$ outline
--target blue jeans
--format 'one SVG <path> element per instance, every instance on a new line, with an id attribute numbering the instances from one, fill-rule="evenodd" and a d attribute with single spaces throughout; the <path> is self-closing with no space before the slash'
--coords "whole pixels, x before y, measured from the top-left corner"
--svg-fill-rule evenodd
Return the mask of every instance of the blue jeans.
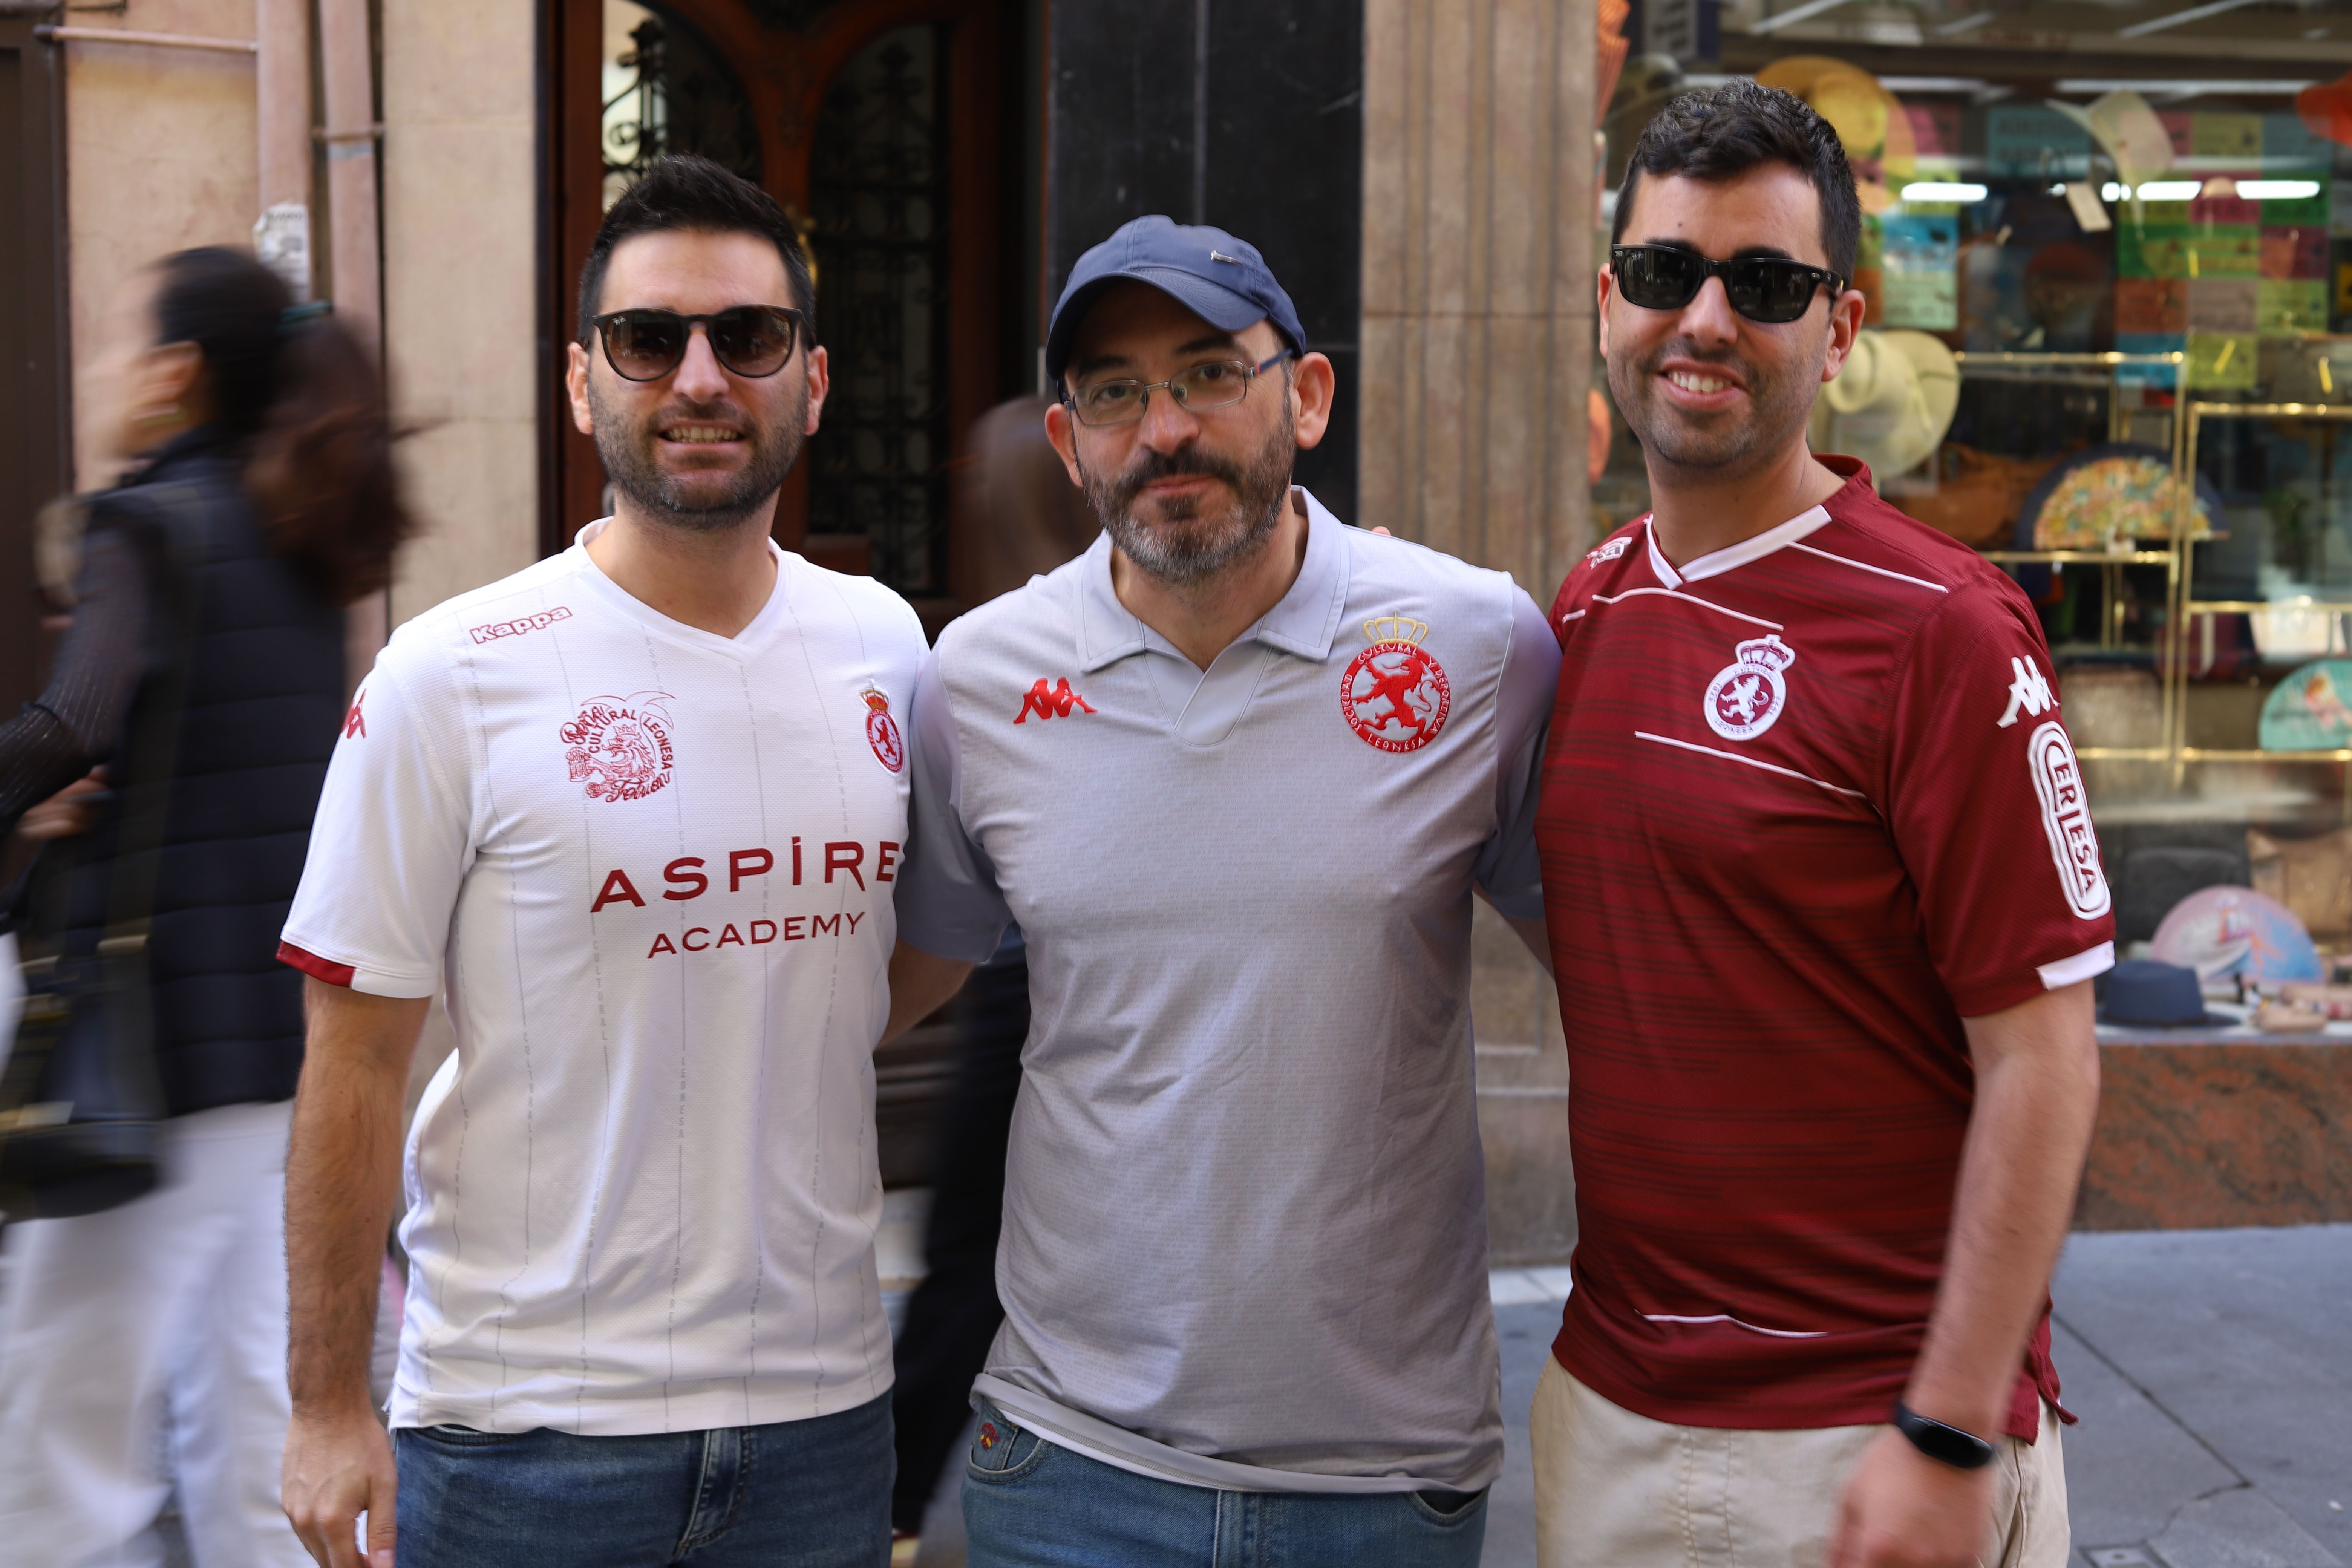
<path id="1" fill-rule="evenodd" d="M 400 1568 L 881 1568 L 890 1552 L 888 1505 L 895 1464 L 888 1394 L 851 1410 L 805 1420 L 701 1432 L 617 1436 L 577 1436 L 542 1428 L 517 1435 L 491 1435 L 460 1427 L 401 1428 L 394 1433 L 397 1470 L 397 1561 Z"/>
<path id="2" fill-rule="evenodd" d="M 1220 1491 L 1150 1478 L 1096 1461 L 1018 1427 L 984 1398 L 977 1403 L 983 1431 L 970 1451 L 962 1495 L 971 1568 L 1477 1568 L 1483 1544 L 1487 1494 L 1323 1494 Z"/>

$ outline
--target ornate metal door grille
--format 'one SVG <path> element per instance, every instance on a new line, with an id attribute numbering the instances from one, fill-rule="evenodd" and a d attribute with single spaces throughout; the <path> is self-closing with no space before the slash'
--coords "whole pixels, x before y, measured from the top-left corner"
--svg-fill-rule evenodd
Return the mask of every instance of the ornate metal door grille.
<path id="1" fill-rule="evenodd" d="M 643 14 L 629 36 L 633 47 L 614 62 L 625 83 L 614 92 L 608 87 L 616 73 L 607 69 L 608 94 L 602 112 L 602 150 L 605 173 L 604 206 L 607 209 L 656 159 L 667 153 L 697 153 L 756 183 L 761 178 L 758 137 L 749 100 L 738 82 L 691 28 L 660 9 L 608 0 L 606 8 Z"/>
<path id="2" fill-rule="evenodd" d="M 944 594 L 949 422 L 946 368 L 947 201 L 941 28 L 917 25 L 882 35 L 842 68 L 826 97 L 813 146 L 814 249 L 818 262 L 818 323 L 830 357 L 832 388 L 819 433 L 812 444 L 811 532 L 860 534 L 870 540 L 875 577 L 913 597 Z"/>

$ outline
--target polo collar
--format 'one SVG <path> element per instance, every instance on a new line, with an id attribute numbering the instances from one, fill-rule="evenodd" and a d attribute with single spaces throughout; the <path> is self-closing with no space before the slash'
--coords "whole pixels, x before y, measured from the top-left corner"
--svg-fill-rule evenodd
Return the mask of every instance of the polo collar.
<path id="1" fill-rule="evenodd" d="M 1293 487 L 1292 496 L 1303 503 L 1308 525 L 1307 545 L 1298 575 L 1281 600 L 1235 641 L 1258 641 L 1281 651 L 1319 662 L 1328 655 L 1342 617 L 1349 575 L 1349 554 L 1340 521 L 1302 487 Z M 1173 647 L 1129 611 L 1117 596 L 1111 576 L 1112 541 L 1107 530 L 1097 536 L 1081 561 L 1076 654 L 1081 674 L 1092 672 L 1135 653 L 1155 648 L 1173 653 Z"/>

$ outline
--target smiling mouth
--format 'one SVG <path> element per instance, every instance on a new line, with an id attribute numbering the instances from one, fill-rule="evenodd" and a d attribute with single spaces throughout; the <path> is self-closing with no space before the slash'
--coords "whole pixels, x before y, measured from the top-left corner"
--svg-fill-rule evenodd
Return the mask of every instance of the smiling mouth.
<path id="1" fill-rule="evenodd" d="M 730 427 L 703 425 L 678 425 L 665 428 L 659 434 L 663 441 L 675 444 L 711 445 L 739 442 L 743 439 L 741 433 Z"/>
<path id="2" fill-rule="evenodd" d="M 1667 379 L 1677 387 L 1692 393 L 1705 395 L 1730 389 L 1735 384 L 1729 380 L 1692 372 L 1676 370 L 1667 373 Z"/>

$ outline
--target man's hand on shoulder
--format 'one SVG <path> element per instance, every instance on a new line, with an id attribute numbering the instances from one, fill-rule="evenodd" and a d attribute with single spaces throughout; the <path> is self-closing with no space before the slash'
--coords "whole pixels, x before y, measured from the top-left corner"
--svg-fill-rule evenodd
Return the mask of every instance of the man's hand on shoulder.
<path id="1" fill-rule="evenodd" d="M 281 1504 L 299 1539 L 320 1568 L 394 1568 L 396 1477 L 389 1436 L 372 1411 L 362 1406 L 330 1412 L 296 1409 L 289 1430 L 281 1471 Z M 356 1521 L 362 1512 L 368 1517 L 367 1552 L 362 1559 L 356 1544 Z"/>
<path id="2" fill-rule="evenodd" d="M 1838 1528 L 1827 1559 L 1828 1568 L 1974 1568 L 1991 1533 L 1994 1475 L 1990 1467 L 1965 1471 L 1922 1454 L 1899 1432 L 1889 1426 L 1871 1443 L 1848 1480 L 1841 1502 Z"/>

